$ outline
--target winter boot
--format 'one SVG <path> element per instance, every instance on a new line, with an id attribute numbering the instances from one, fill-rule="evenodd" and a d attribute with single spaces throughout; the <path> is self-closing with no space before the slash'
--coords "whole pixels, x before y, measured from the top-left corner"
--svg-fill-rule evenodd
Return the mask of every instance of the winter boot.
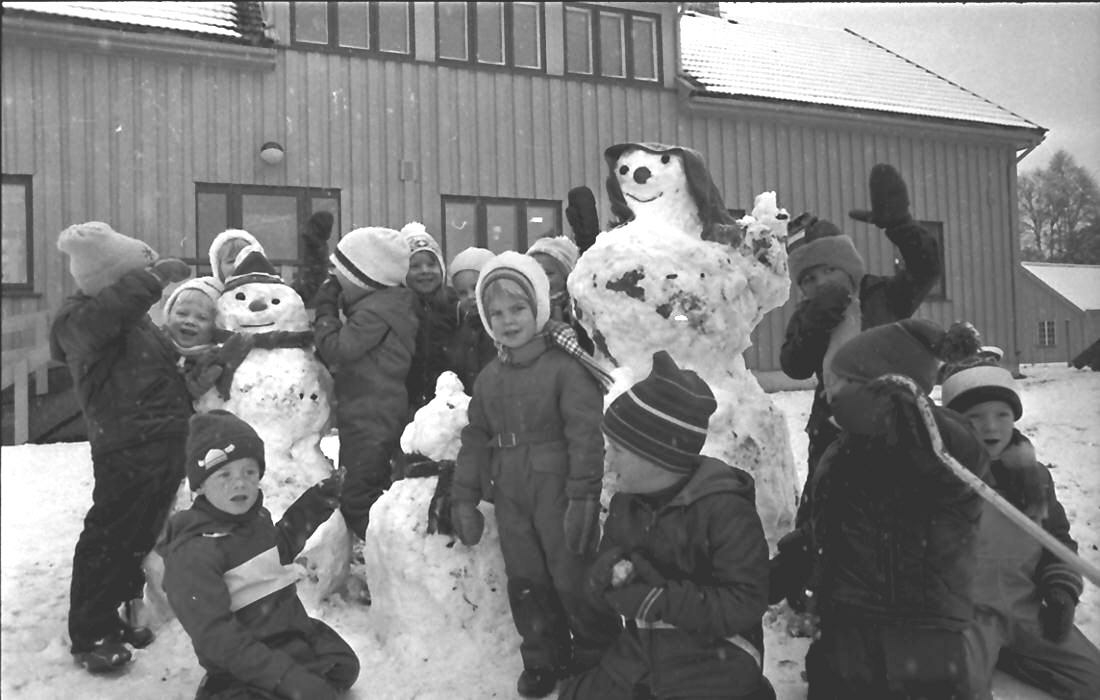
<path id="1" fill-rule="evenodd" d="M 558 680 L 556 672 L 552 669 L 525 669 L 517 681 L 517 690 L 520 695 L 526 698 L 541 698 L 550 694 L 555 688 Z"/>
<path id="2" fill-rule="evenodd" d="M 118 639 L 112 636 L 95 641 L 90 650 L 83 652 L 73 652 L 73 659 L 90 672 L 94 674 L 106 673 L 121 668 L 131 661 L 132 655 L 130 650 Z"/>
<path id="3" fill-rule="evenodd" d="M 126 601 L 123 605 L 122 627 L 120 637 L 121 641 L 137 649 L 143 649 L 150 645 L 155 639 L 155 633 L 147 627 L 139 624 L 139 601 Z"/>

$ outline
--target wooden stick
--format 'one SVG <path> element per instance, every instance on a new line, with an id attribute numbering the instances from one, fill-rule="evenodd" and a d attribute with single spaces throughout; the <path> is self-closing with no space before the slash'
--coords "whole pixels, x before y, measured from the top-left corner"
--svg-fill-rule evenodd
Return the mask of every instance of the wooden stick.
<path id="1" fill-rule="evenodd" d="M 982 498 L 1074 570 L 1089 580 L 1095 585 L 1100 586 L 1100 567 L 1088 562 L 1049 533 L 1005 499 L 991 486 L 961 464 L 946 450 L 933 413 L 931 399 L 907 376 L 892 374 L 881 377 L 878 381 L 904 387 L 915 396 L 918 411 L 924 426 L 928 433 L 934 453 L 940 462 L 975 491 Z"/>

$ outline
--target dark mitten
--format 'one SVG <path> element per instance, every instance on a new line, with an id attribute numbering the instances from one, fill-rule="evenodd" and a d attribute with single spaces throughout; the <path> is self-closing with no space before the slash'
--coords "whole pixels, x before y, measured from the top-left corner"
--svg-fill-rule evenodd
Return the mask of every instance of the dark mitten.
<path id="1" fill-rule="evenodd" d="M 869 180 L 871 210 L 851 210 L 848 215 L 855 220 L 872 223 L 880 229 L 889 229 L 912 222 L 909 210 L 909 200 L 906 184 L 896 169 L 888 164 L 876 164 L 872 169 Z"/>
<path id="2" fill-rule="evenodd" d="M 570 190 L 567 197 L 568 203 L 566 210 L 566 217 L 574 234 L 574 240 L 581 255 L 594 243 L 599 232 L 599 223 L 595 197 L 592 191 L 587 186 L 580 186 Z"/>
<path id="3" fill-rule="evenodd" d="M 599 520 L 600 504 L 596 497 L 591 498 L 569 499 L 564 518 L 565 543 L 568 550 L 576 554 L 584 554 L 591 550 L 597 543 L 599 534 Z"/>
<path id="4" fill-rule="evenodd" d="M 338 316 L 339 305 L 339 301 L 341 293 L 341 285 L 335 275 L 330 275 L 320 286 L 312 301 L 312 304 L 315 310 L 316 317 L 329 316 Z"/>
<path id="5" fill-rule="evenodd" d="M 1043 593 L 1039 613 L 1039 621 L 1042 634 L 1045 639 L 1057 643 L 1065 642 L 1072 628 L 1077 600 L 1074 594 L 1062 586 L 1052 586 Z"/>
<path id="6" fill-rule="evenodd" d="M 282 678 L 274 690 L 277 696 L 289 700 L 335 700 L 338 696 L 337 692 L 324 678 L 309 671 L 304 666 L 294 665 Z"/>
<path id="7" fill-rule="evenodd" d="M 603 592 L 612 586 L 613 578 L 613 571 L 617 564 L 624 559 L 625 550 L 620 546 L 615 545 L 609 548 L 600 554 L 590 566 L 585 579 L 585 588 L 590 595 L 597 597 L 602 596 Z"/>
<path id="8" fill-rule="evenodd" d="M 454 460 L 444 460 L 439 462 L 439 474 L 436 489 L 430 502 L 427 529 L 427 534 L 455 535 L 451 519 L 451 504 L 450 495 L 455 466 Z"/>
<path id="9" fill-rule="evenodd" d="M 800 331 L 804 334 L 808 332 L 817 333 L 829 333 L 839 325 L 843 318 L 846 310 L 852 301 L 852 293 L 842 285 L 828 284 L 820 289 L 816 295 L 803 301 L 796 310 Z"/>
<path id="10" fill-rule="evenodd" d="M 217 378 L 216 385 L 219 396 L 224 400 L 229 400 L 233 378 L 236 370 L 254 346 L 254 339 L 251 334 L 235 333 L 218 349 L 216 362 L 224 368 Z"/>
<path id="11" fill-rule="evenodd" d="M 469 546 L 474 546 L 480 541 L 484 527 L 484 517 L 473 502 L 466 501 L 457 501 L 452 504 L 451 517 L 452 523 L 455 533 L 463 544 Z"/>
<path id="12" fill-rule="evenodd" d="M 326 244 L 330 238 L 334 221 L 334 217 L 332 213 L 327 211 L 319 211 L 312 214 L 308 220 L 306 225 L 306 229 L 303 236 L 307 243 L 315 246 L 321 244 Z"/>
<path id="13" fill-rule="evenodd" d="M 211 388 L 215 386 L 216 380 L 220 377 L 224 370 L 221 365 L 210 363 L 198 364 L 190 371 L 186 373 L 184 377 L 189 393 L 193 399 L 197 399 L 207 393 Z"/>
<path id="14" fill-rule="evenodd" d="M 662 619 L 667 603 L 666 587 L 642 582 L 633 582 L 604 592 L 604 598 L 619 614 L 629 619 L 641 620 L 649 623 Z"/>
<path id="15" fill-rule="evenodd" d="M 786 598 L 791 608 L 798 612 L 804 611 L 806 602 L 805 589 L 811 572 L 810 537 L 806 530 L 796 529 L 780 539 L 777 545 L 777 554 L 769 563 L 769 604 L 776 604 Z"/>
<path id="16" fill-rule="evenodd" d="M 191 267 L 181 260 L 174 258 L 160 258 L 148 268 L 151 273 L 160 280 L 162 288 L 172 283 L 181 282 L 187 279 L 191 276 Z"/>
<path id="17" fill-rule="evenodd" d="M 334 510 L 340 506 L 340 498 L 347 470 L 342 467 L 333 472 L 331 475 L 310 487 L 309 491 L 313 491 L 316 496 L 327 506 L 331 507 Z"/>

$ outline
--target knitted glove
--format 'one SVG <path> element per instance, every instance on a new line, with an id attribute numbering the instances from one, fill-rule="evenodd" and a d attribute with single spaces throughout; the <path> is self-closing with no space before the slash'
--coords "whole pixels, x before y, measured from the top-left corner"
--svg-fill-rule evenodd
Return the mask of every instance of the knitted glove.
<path id="1" fill-rule="evenodd" d="M 176 258 L 160 258 L 147 269 L 160 281 L 162 288 L 172 283 L 181 282 L 187 279 L 191 276 L 191 267 L 182 261 Z"/>
<path id="2" fill-rule="evenodd" d="M 566 210 L 566 217 L 574 234 L 574 240 L 581 255 L 594 243 L 599 232 L 599 223 L 595 197 L 590 189 L 585 186 L 580 186 L 570 190 L 567 197 L 568 203 Z"/>
<path id="3" fill-rule="evenodd" d="M 465 546 L 475 546 L 481 539 L 484 527 L 484 517 L 473 502 L 466 501 L 457 501 L 452 503 L 451 512 L 452 527 L 459 539 Z"/>
<path id="4" fill-rule="evenodd" d="M 338 696 L 337 692 L 324 678 L 309 671 L 301 665 L 295 665 L 282 678 L 274 690 L 277 696 L 289 700 L 335 700 Z"/>
<path id="5" fill-rule="evenodd" d="M 1066 640 L 1073 626 L 1075 610 L 1077 603 L 1076 597 L 1072 593 L 1062 586 L 1051 586 L 1042 596 L 1039 612 L 1039 621 L 1042 634 L 1044 638 L 1055 643 L 1060 643 Z"/>
<path id="6" fill-rule="evenodd" d="M 667 606 L 666 581 L 643 554 L 633 552 L 630 556 L 636 578 L 632 581 L 618 588 L 613 588 L 604 592 L 604 598 L 618 613 L 629 619 L 642 620 L 646 622 L 653 622 L 662 618 Z"/>
<path id="7" fill-rule="evenodd" d="M 846 310 L 852 301 L 852 293 L 842 285 L 829 284 L 821 288 L 817 295 L 803 301 L 796 310 L 796 314 L 799 318 L 801 333 L 814 332 L 826 333 L 830 332 L 839 325 L 843 318 Z"/>
<path id="8" fill-rule="evenodd" d="M 877 164 L 872 168 L 869 180 L 871 210 L 850 210 L 849 216 L 858 221 L 873 223 L 879 229 L 889 229 L 910 223 L 912 219 L 909 210 L 909 200 L 906 184 L 896 169 L 887 164 Z"/>
<path id="9" fill-rule="evenodd" d="M 565 542 L 567 549 L 575 554 L 584 554 L 590 551 L 597 543 L 599 534 L 599 519 L 600 505 L 597 497 L 569 499 L 564 518 L 564 524 Z"/>
<path id="10" fill-rule="evenodd" d="M 230 397 L 230 392 L 235 371 L 250 352 L 254 345 L 254 339 L 251 334 L 235 333 L 217 350 L 216 362 L 224 368 L 217 378 L 216 385 L 219 396 L 224 400 L 228 401 Z"/>
<path id="11" fill-rule="evenodd" d="M 312 304 L 315 309 L 316 317 L 329 316 L 338 316 L 339 302 L 341 291 L 341 286 L 339 281 L 334 275 L 330 275 L 321 285 L 313 299 Z"/>

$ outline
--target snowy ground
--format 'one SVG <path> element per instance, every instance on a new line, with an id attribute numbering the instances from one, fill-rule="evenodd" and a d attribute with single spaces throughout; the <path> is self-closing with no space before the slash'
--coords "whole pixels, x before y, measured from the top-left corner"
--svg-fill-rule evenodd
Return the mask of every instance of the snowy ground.
<path id="1" fill-rule="evenodd" d="M 117 698 L 179 700 L 191 698 L 202 675 L 186 636 L 174 621 L 161 629 L 156 644 L 135 653 L 135 661 L 120 677 L 94 678 L 71 663 L 66 635 L 67 602 L 72 550 L 90 499 L 92 480 L 87 443 L 2 447 L 0 515 L 0 694 L 5 698 Z M 335 599 L 314 612 L 347 638 L 360 656 L 363 670 L 353 698 L 512 698 L 519 670 L 518 639 L 506 616 L 507 607 L 500 582 L 481 580 L 483 565 L 493 554 L 448 547 L 449 537 L 419 537 L 417 546 L 382 554 L 396 557 L 392 568 L 405 574 L 392 580 L 404 610 L 423 611 L 417 624 L 402 623 L 393 612 Z M 1100 565 L 1100 374 L 1048 365 L 1024 367 L 1021 383 L 1025 414 L 1019 426 L 1035 442 L 1040 458 L 1057 466 L 1052 473 L 1084 558 Z M 766 626 L 766 672 L 776 686 L 780 700 L 804 700 L 806 692 L 800 674 L 807 640 L 788 637 L 777 621 Z M 770 395 L 787 417 L 796 462 L 801 463 L 805 450 L 804 425 L 812 396 L 805 390 Z M 406 484 L 388 502 L 391 523 L 406 522 L 422 534 L 423 519 L 419 513 L 399 514 L 402 503 L 420 503 L 428 492 L 429 484 Z M 1077 613 L 1077 622 L 1093 642 L 1100 642 L 1100 592 L 1088 584 Z M 997 694 L 999 700 L 1044 698 L 1043 694 L 1000 677 Z M 469 594 L 441 606 L 449 591 Z M 481 547 L 495 542 L 491 526 Z M 334 439 L 326 438 L 325 452 L 335 451 Z M 390 579 L 379 576 L 379 588 Z"/>

